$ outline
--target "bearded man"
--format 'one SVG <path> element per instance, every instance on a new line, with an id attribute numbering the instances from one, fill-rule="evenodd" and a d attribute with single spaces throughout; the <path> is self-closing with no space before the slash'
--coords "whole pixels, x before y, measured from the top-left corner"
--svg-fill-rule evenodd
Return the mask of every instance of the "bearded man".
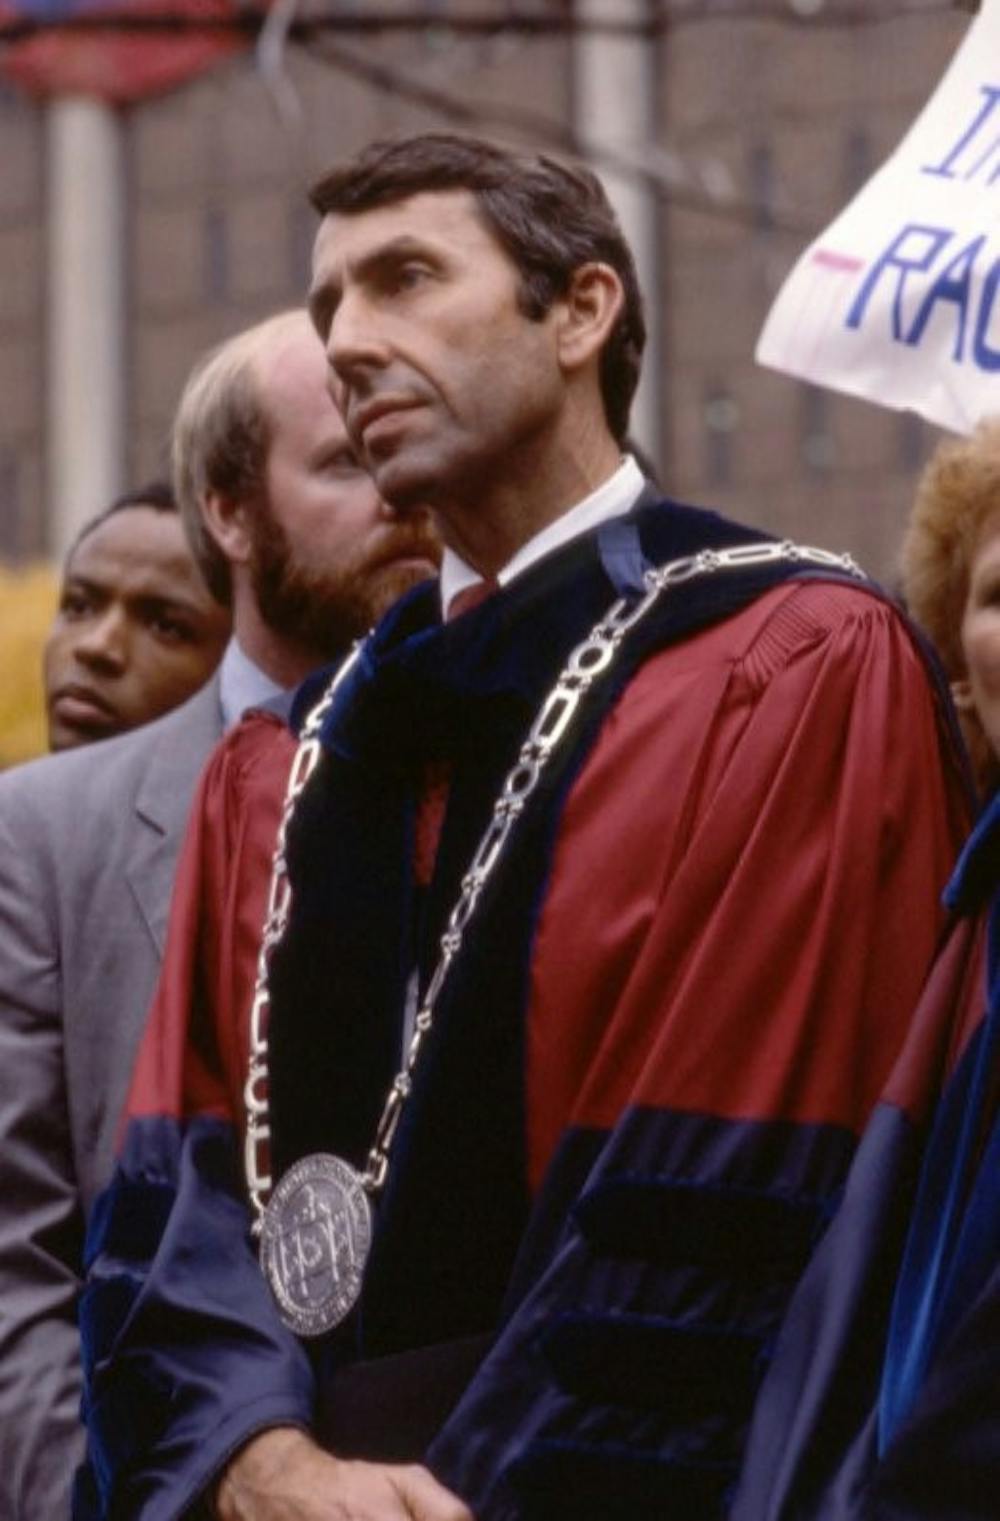
<path id="1" fill-rule="evenodd" d="M 0 777 L 0 1287 L 0 1513 L 11 1521 L 68 1514 L 70 1481 L 84 1443 L 79 1418 L 81 1374 L 76 1316 L 83 1224 L 111 1171 L 115 1132 L 162 955 L 177 854 L 199 771 L 214 742 L 251 706 L 278 701 L 314 667 L 334 659 L 403 591 L 435 572 L 439 550 L 425 512 L 401 520 L 383 501 L 356 457 L 328 391 L 323 350 L 304 311 L 278 315 L 222 344 L 197 366 L 182 395 L 174 432 L 175 482 L 194 555 L 217 602 L 232 608 L 233 633 L 216 675 L 182 707 L 135 732 L 35 762 Z"/>

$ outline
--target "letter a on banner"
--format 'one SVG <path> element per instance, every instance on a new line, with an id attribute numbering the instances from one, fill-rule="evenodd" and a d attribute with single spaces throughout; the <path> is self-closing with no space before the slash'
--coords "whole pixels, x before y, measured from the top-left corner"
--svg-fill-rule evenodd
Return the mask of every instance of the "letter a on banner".
<path id="1" fill-rule="evenodd" d="M 901 409 L 911 409 L 943 427 L 966 433 L 984 413 L 1000 410 L 1000 0 L 985 0 L 938 88 L 894 154 L 799 259 L 770 311 L 756 350 L 759 362 L 809 381 Z"/>

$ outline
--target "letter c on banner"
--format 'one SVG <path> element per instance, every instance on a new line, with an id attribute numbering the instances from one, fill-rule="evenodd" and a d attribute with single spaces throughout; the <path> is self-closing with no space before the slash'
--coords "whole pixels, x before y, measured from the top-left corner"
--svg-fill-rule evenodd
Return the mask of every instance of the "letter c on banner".
<path id="1" fill-rule="evenodd" d="M 973 355 L 976 366 L 991 373 L 1000 370 L 1000 350 L 990 346 L 987 341 L 987 333 L 992 316 L 998 285 L 1000 281 L 1000 259 L 996 259 L 993 263 L 984 281 L 974 334 Z"/>

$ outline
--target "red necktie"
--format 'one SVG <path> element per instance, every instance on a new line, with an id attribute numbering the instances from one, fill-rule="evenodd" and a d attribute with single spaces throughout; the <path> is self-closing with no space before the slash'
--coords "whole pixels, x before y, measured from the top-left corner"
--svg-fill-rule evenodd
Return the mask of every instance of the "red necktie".
<path id="1" fill-rule="evenodd" d="M 449 622 L 478 606 L 499 589 L 499 583 L 493 578 L 484 578 L 463 588 L 453 595 L 448 604 L 445 614 L 445 621 Z"/>
<path id="2" fill-rule="evenodd" d="M 432 878 L 450 788 L 450 764 L 443 760 L 430 760 L 425 765 L 423 783 L 414 823 L 413 866 L 414 878 L 418 886 L 427 886 Z M 486 578 L 461 589 L 449 601 L 444 621 L 449 622 L 478 606 L 500 588 L 494 579 Z"/>

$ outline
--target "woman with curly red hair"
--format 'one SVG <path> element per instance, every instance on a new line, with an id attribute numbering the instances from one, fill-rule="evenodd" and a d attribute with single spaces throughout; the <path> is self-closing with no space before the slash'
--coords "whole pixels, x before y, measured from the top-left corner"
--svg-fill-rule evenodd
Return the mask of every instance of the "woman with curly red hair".
<path id="1" fill-rule="evenodd" d="M 920 482 L 903 545 L 902 567 L 904 596 L 910 611 L 934 644 L 945 667 L 979 783 L 987 793 L 1000 781 L 1000 417 L 983 420 L 970 437 L 941 444 L 932 457 Z"/>

